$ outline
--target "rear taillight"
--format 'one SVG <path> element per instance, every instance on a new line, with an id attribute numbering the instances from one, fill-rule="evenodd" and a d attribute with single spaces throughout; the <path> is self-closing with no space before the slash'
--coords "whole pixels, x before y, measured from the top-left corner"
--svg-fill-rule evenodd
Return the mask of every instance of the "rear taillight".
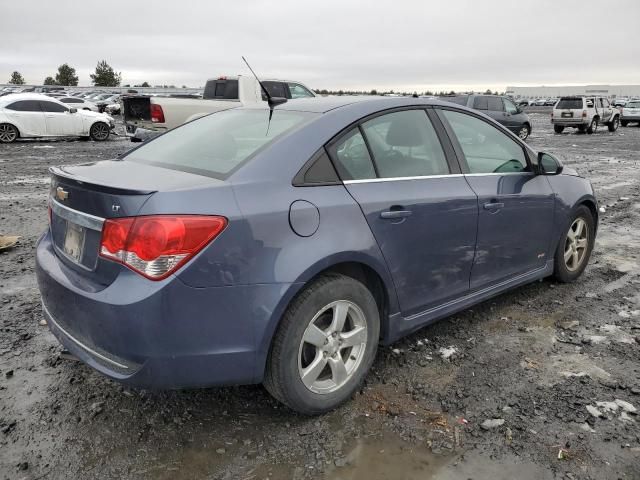
<path id="1" fill-rule="evenodd" d="M 163 111 L 161 106 L 160 105 L 151 103 L 150 105 L 151 121 L 154 123 L 165 123 L 165 120 Z"/>
<path id="2" fill-rule="evenodd" d="M 582 115 L 583 118 L 586 118 L 587 116 L 587 111 L 585 110 L 583 110 Z"/>
<path id="3" fill-rule="evenodd" d="M 174 215 L 157 215 L 111 219 L 107 219 L 103 226 L 100 250 L 100 256 L 119 262 L 153 281 L 163 279 L 178 269 L 222 232 L 227 224 L 226 218 L 218 216 Z"/>

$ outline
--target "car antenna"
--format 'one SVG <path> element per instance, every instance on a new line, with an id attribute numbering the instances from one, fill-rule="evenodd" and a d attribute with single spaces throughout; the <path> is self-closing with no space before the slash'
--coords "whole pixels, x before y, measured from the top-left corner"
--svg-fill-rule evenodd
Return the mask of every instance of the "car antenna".
<path id="1" fill-rule="evenodd" d="M 270 112 L 269 113 L 269 120 L 267 130 L 267 134 L 269 129 L 269 128 L 274 109 L 275 106 L 286 103 L 288 99 L 281 97 L 275 97 L 271 96 L 269 92 L 253 70 L 244 56 L 241 57 L 249 69 L 256 79 L 266 97 Z"/>

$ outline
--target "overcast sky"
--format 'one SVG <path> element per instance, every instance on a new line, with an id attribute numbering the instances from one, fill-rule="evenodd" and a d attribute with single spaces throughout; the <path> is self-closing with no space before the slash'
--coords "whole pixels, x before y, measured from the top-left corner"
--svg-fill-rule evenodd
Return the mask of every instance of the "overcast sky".
<path id="1" fill-rule="evenodd" d="M 98 60 L 104 59 L 122 74 L 123 84 L 142 83 L 202 86 L 207 77 L 249 73 L 239 57 L 244 54 L 260 76 L 300 80 L 313 88 L 424 90 L 431 89 L 491 89 L 503 91 L 507 85 L 594 84 L 640 84 L 640 0 L 459 0 L 333 1 L 277 0 L 142 1 L 2 0 L 0 8 L 0 83 L 7 82 L 13 70 L 20 71 L 28 83 L 40 84 L 47 75 L 54 76 L 58 65 L 66 62 L 77 69 L 81 85 L 90 85 L 90 76 Z"/>

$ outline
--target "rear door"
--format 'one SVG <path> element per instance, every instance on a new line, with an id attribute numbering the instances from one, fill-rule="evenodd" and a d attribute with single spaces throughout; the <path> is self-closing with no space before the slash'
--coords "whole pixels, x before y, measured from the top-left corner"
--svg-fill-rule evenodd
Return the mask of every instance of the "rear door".
<path id="1" fill-rule="evenodd" d="M 479 117 L 463 112 L 441 109 L 439 112 L 448 129 L 467 181 L 478 197 L 479 213 L 476 251 L 471 276 L 471 289 L 478 289 L 544 267 L 550 247 L 554 209 L 554 194 L 546 177 L 534 173 L 524 147 L 510 135 Z"/>
<path id="2" fill-rule="evenodd" d="M 368 119 L 331 144 L 329 150 L 346 188 L 359 204 L 385 258 L 394 281 L 403 315 L 409 316 L 463 294 L 469 290 L 469 278 L 475 246 L 478 209 L 476 196 L 461 174 L 452 149 L 439 122 L 433 123 L 424 109 L 407 109 L 384 114 Z"/>
<path id="3" fill-rule="evenodd" d="M 14 121 L 22 136 L 46 136 L 46 128 L 44 115 L 37 100 L 21 100 L 5 106 L 5 114 L 13 121 Z"/>

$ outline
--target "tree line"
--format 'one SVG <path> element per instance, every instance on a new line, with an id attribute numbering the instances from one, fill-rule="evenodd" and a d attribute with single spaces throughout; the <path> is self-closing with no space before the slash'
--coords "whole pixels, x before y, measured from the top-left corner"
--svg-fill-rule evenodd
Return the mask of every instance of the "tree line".
<path id="1" fill-rule="evenodd" d="M 97 87 L 115 87 L 120 86 L 122 78 L 121 72 L 116 72 L 104 59 L 97 63 L 94 73 L 90 74 L 92 84 Z M 58 70 L 55 76 L 48 76 L 42 81 L 43 85 L 77 86 L 79 80 L 75 68 L 66 63 L 58 66 Z M 14 71 L 11 75 L 8 83 L 15 85 L 23 85 L 27 82 L 19 71 Z M 148 86 L 147 82 L 139 86 Z"/>

